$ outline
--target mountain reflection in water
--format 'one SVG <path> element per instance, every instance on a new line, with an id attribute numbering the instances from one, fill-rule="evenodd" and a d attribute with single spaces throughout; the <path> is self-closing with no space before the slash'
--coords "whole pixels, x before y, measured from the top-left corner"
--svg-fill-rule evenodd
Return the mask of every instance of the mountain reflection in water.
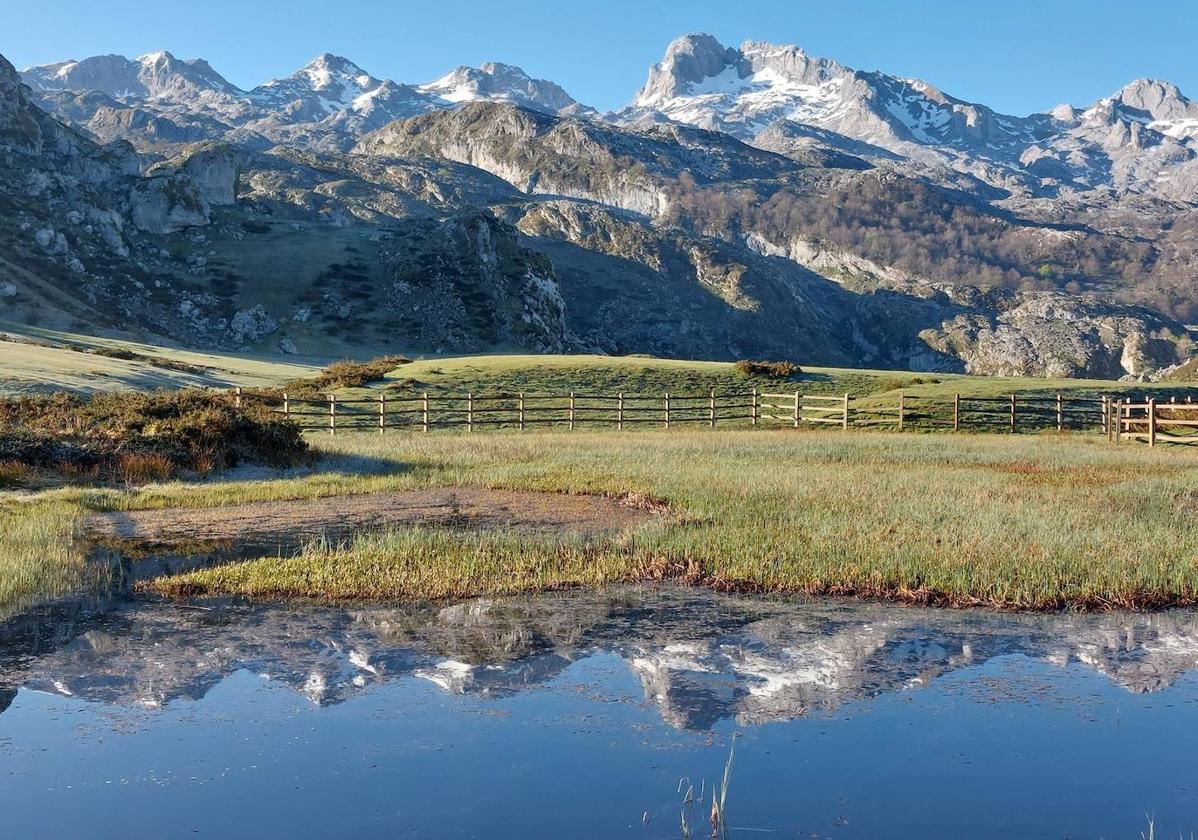
<path id="1" fill-rule="evenodd" d="M 1198 665 L 1198 612 L 1176 611 L 1155 614 L 1027 615 L 930 610 L 837 601 L 806 602 L 725 596 L 700 590 L 640 587 L 471 601 L 450 605 L 352 606 L 127 603 L 99 618 L 43 628 L 39 639 L 0 646 L 0 714 L 10 705 L 18 688 L 57 693 L 103 704 L 160 707 L 180 698 L 198 699 L 231 674 L 244 669 L 289 686 L 318 705 L 338 704 L 389 680 L 410 676 L 428 680 L 447 692 L 506 697 L 548 682 L 575 661 L 599 653 L 622 657 L 669 726 L 705 730 L 726 719 L 752 725 L 836 709 L 847 701 L 916 689 L 951 671 L 1013 653 L 1063 666 L 1077 662 L 1135 693 L 1159 691 Z"/>

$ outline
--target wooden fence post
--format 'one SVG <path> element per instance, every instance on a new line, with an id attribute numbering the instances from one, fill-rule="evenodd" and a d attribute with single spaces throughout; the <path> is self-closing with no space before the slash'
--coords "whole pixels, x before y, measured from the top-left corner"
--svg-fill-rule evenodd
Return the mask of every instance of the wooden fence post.
<path id="1" fill-rule="evenodd" d="M 795 429 L 799 428 L 801 416 L 801 395 L 799 392 L 795 392 L 794 397 L 794 414 L 793 423 Z"/>
<path id="2" fill-rule="evenodd" d="M 1150 448 L 1155 446 L 1156 438 L 1156 399 L 1152 398 L 1148 400 L 1148 444 Z"/>
<path id="3" fill-rule="evenodd" d="M 848 430 L 849 416 L 850 394 L 846 393 L 843 398 L 842 426 L 842 430 Z"/>
<path id="4" fill-rule="evenodd" d="M 378 398 L 379 402 L 378 419 L 379 433 L 383 434 L 385 430 L 386 398 L 385 394 L 380 393 Z"/>
<path id="5" fill-rule="evenodd" d="M 336 394 L 328 394 L 329 406 L 329 423 L 330 435 L 335 434 L 336 428 Z"/>
<path id="6" fill-rule="evenodd" d="M 574 392 L 570 392 L 569 399 L 569 430 L 575 430 L 575 396 Z"/>
<path id="7" fill-rule="evenodd" d="M 1010 398 L 1010 421 L 1009 419 L 1010 432 L 1014 433 L 1016 429 L 1016 395 L 1011 393 Z"/>
<path id="8" fill-rule="evenodd" d="M 716 427 L 716 393 L 713 388 L 710 393 L 710 428 L 715 429 Z"/>
<path id="9" fill-rule="evenodd" d="M 666 430 L 670 428 L 671 413 L 670 408 L 670 395 L 667 391 L 664 398 L 665 416 L 664 418 L 665 422 L 664 426 Z"/>
<path id="10" fill-rule="evenodd" d="M 525 422 L 525 410 L 524 395 L 522 391 L 518 395 L 518 414 L 519 430 L 524 431 L 526 427 Z"/>
<path id="11" fill-rule="evenodd" d="M 238 386 L 234 388 L 234 402 L 235 408 L 240 409 L 242 406 L 242 388 Z"/>
<path id="12" fill-rule="evenodd" d="M 429 430 L 429 397 L 427 392 L 422 392 L 422 431 L 426 434 Z"/>
<path id="13" fill-rule="evenodd" d="M 286 418 L 290 418 L 290 402 L 289 397 L 287 392 L 282 393 L 283 405 L 283 413 Z"/>
<path id="14" fill-rule="evenodd" d="M 758 419 L 758 389 L 753 387 L 752 391 L 751 414 L 751 425 L 756 427 Z"/>
<path id="15" fill-rule="evenodd" d="M 953 430 L 958 431 L 960 427 L 960 393 L 954 393 L 953 410 Z"/>
<path id="16" fill-rule="evenodd" d="M 1063 410 L 1063 399 L 1061 393 L 1056 393 L 1056 424 L 1058 432 L 1063 432 L 1064 427 Z"/>
<path id="17" fill-rule="evenodd" d="M 468 432 L 473 432 L 474 420 L 474 402 L 472 392 L 467 394 L 467 418 Z"/>
<path id="18" fill-rule="evenodd" d="M 898 399 L 898 430 L 902 431 L 904 427 L 905 401 L 905 392 L 900 391 Z"/>
<path id="19" fill-rule="evenodd" d="M 618 430 L 623 430 L 624 426 L 624 396 L 622 391 L 617 394 L 617 424 Z"/>

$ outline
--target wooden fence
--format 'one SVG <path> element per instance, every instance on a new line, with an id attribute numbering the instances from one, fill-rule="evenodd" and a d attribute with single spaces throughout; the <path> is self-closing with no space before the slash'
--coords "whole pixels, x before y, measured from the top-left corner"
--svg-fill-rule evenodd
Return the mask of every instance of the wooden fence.
<path id="1" fill-rule="evenodd" d="M 541 394 L 527 393 L 381 393 L 375 398 L 314 397 L 252 392 L 234 389 L 236 405 L 258 402 L 295 421 L 305 430 L 362 431 L 459 429 L 470 432 L 500 428 L 523 430 L 536 427 L 628 429 L 637 427 L 716 426 L 726 425 L 776 427 L 889 428 L 899 430 L 965 430 L 995 432 L 1090 431 L 1105 434 L 1110 441 L 1133 440 L 1198 443 L 1198 403 L 1159 400 L 1068 395 L 936 396 L 898 394 L 855 398 L 850 394 L 834 395 L 751 391 L 678 394 L 590 393 Z"/>
<path id="2" fill-rule="evenodd" d="M 1154 399 L 1144 399 L 1140 401 L 1115 401 L 1113 411 L 1114 421 L 1108 431 L 1108 439 L 1118 442 L 1128 440 L 1145 441 L 1151 447 L 1160 442 L 1198 444 L 1198 405 L 1187 400 L 1183 403 L 1172 400 L 1167 402 Z"/>

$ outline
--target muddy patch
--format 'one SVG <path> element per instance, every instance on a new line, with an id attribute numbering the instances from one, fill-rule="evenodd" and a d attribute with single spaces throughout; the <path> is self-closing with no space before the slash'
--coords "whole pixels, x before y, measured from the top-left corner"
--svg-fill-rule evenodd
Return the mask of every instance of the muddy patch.
<path id="1" fill-rule="evenodd" d="M 120 558 L 131 578 L 178 572 L 224 560 L 289 553 L 314 540 L 345 541 L 360 532 L 407 526 L 449 527 L 468 530 L 505 529 L 526 533 L 600 538 L 617 535 L 665 513 L 664 505 L 636 494 L 621 498 L 599 496 L 455 487 L 265 502 L 214 508 L 184 508 L 91 514 L 83 523 L 84 535 L 103 552 Z"/>

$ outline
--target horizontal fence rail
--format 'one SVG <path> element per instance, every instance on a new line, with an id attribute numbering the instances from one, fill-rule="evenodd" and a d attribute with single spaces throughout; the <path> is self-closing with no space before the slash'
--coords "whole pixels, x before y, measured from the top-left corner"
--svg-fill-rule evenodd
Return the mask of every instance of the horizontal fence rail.
<path id="1" fill-rule="evenodd" d="M 233 389 L 235 405 L 261 404 L 293 421 L 305 430 L 364 431 L 460 429 L 470 432 L 495 429 L 566 428 L 630 428 L 692 426 L 812 427 L 1010 432 L 1057 431 L 1090 431 L 1104 434 L 1109 441 L 1142 440 L 1153 446 L 1158 442 L 1198 443 L 1198 403 L 1186 396 L 1185 401 L 1113 396 L 1020 395 L 994 396 L 890 394 L 857 398 L 850 394 L 832 395 L 758 391 L 686 393 L 544 393 L 472 392 L 382 393 L 375 397 L 302 396 Z"/>

